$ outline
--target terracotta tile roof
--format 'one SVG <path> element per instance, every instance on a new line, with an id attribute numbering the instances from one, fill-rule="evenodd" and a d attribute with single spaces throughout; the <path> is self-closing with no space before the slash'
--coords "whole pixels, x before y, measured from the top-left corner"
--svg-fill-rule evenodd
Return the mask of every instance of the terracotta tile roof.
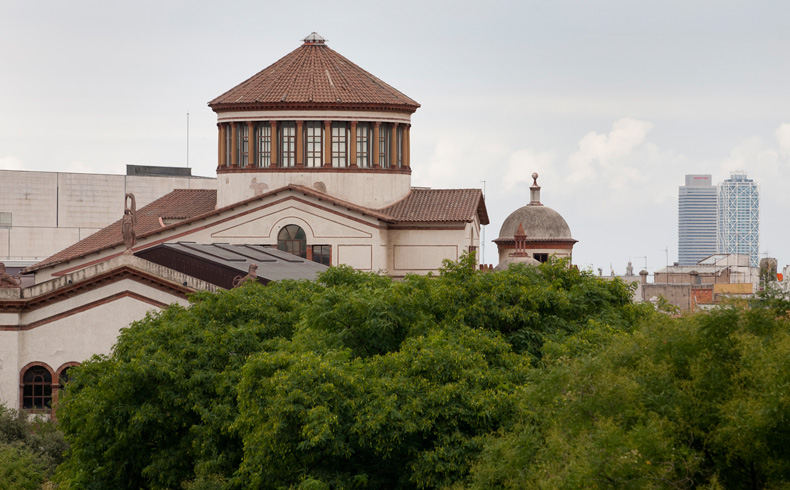
<path id="1" fill-rule="evenodd" d="M 209 102 L 209 106 L 217 112 L 243 107 L 311 105 L 348 106 L 352 107 L 365 106 L 400 108 L 413 112 L 419 107 L 418 103 L 355 64 L 325 45 L 323 41 L 317 42 L 307 42 L 257 74 Z"/>
<path id="2" fill-rule="evenodd" d="M 197 220 L 220 214 L 234 208 L 284 192 L 295 191 L 389 223 L 406 222 L 426 222 L 471 221 L 476 212 L 482 224 L 490 223 L 480 189 L 452 189 L 448 190 L 412 189 L 407 197 L 387 208 L 375 210 L 344 201 L 307 187 L 296 185 L 289 185 L 215 210 L 217 190 L 176 190 L 138 210 L 136 232 L 138 238 L 176 228 Z M 103 229 L 25 270 L 30 272 L 72 260 L 122 244 L 121 219 Z M 180 221 L 163 227 L 158 218 Z"/>
<path id="3" fill-rule="evenodd" d="M 483 225 L 490 224 L 481 189 L 412 189 L 409 195 L 400 201 L 379 211 L 390 215 L 398 222 L 436 222 L 457 221 L 470 222 L 476 214 Z"/>
<path id="4" fill-rule="evenodd" d="M 137 224 L 135 228 L 138 237 L 163 228 L 158 218 L 167 219 L 185 219 L 200 215 L 214 210 L 216 203 L 216 190 L 180 189 L 170 193 L 137 210 Z M 123 243 L 121 228 L 121 218 L 119 220 L 88 237 L 38 263 L 25 270 L 32 271 L 71 260 Z"/>

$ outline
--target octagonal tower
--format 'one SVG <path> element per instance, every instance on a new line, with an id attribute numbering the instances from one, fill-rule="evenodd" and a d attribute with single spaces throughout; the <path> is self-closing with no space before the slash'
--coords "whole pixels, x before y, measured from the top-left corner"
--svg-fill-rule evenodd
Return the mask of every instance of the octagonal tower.
<path id="1" fill-rule="evenodd" d="M 303 185 L 364 207 L 378 209 L 388 206 L 407 196 L 410 189 L 410 119 L 419 104 L 328 47 L 324 38 L 313 32 L 301 46 L 262 71 L 211 101 L 208 105 L 217 113 L 219 138 L 217 207 L 222 207 L 291 184 Z"/>

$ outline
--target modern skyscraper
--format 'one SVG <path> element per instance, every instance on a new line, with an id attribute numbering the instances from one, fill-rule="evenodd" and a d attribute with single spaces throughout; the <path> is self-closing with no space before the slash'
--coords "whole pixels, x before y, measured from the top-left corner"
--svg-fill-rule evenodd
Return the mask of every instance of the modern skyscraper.
<path id="1" fill-rule="evenodd" d="M 678 248 L 680 265 L 692 265 L 717 252 L 717 188 L 712 185 L 711 175 L 685 175 L 685 185 L 679 187 L 678 204 Z"/>
<path id="2" fill-rule="evenodd" d="M 749 254 L 750 266 L 757 267 L 759 259 L 759 189 L 758 184 L 747 178 L 745 172 L 736 171 L 731 173 L 731 177 L 718 185 L 718 208 L 717 247 L 719 253 Z"/>

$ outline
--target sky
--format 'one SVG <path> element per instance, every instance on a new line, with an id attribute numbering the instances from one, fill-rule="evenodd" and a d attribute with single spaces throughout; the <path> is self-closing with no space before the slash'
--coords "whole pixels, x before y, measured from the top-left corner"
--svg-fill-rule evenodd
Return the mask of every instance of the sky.
<path id="1" fill-rule="evenodd" d="M 0 3 L 0 169 L 124 174 L 126 164 L 192 167 L 193 175 L 215 176 L 217 157 L 216 116 L 206 103 L 299 47 L 303 38 L 315 31 L 328 40 L 328 46 L 422 104 L 412 118 L 411 143 L 412 185 L 436 188 L 484 188 L 490 223 L 485 229 L 485 262 L 497 263 L 494 240 L 506 215 L 529 201 L 530 174 L 538 171 L 542 202 L 564 216 L 575 239 L 574 262 L 581 267 L 623 274 L 628 261 L 650 273 L 678 260 L 677 195 L 686 174 L 711 174 L 717 184 L 740 170 L 761 185 L 761 253 L 778 259 L 780 268 L 790 262 L 790 229 L 784 217 L 790 206 L 790 41 L 790 1 L 653 1 L 575 0 L 358 2 L 340 0 L 319 2 L 140 0 L 133 2 L 71 0 L 7 1 Z"/>

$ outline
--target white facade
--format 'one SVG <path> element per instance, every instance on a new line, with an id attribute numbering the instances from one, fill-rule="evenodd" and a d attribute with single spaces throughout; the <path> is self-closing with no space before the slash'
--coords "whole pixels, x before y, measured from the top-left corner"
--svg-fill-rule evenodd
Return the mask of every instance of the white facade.
<path id="1" fill-rule="evenodd" d="M 156 265 L 133 256 L 125 254 L 89 267 L 22 289 L 0 289 L 0 404 L 18 409 L 21 405 L 20 395 L 21 375 L 31 366 L 43 366 L 51 373 L 53 385 L 57 384 L 57 374 L 66 367 L 81 363 L 95 354 L 109 354 L 121 329 L 136 320 L 143 318 L 148 311 L 161 309 L 172 303 L 188 304 L 184 293 L 199 290 L 217 290 L 215 286 Z"/>
<path id="2" fill-rule="evenodd" d="M 757 184 L 747 177 L 745 172 L 733 172 L 730 178 L 719 184 L 718 189 L 718 215 L 717 238 L 718 253 L 725 254 L 744 254 L 749 256 L 751 267 L 757 267 L 759 260 L 759 188 Z"/>

